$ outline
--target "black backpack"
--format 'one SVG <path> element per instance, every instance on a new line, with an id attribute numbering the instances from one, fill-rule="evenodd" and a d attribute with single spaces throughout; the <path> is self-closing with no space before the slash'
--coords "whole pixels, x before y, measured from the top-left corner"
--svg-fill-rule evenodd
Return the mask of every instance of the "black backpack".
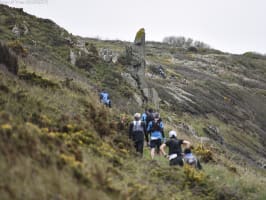
<path id="1" fill-rule="evenodd" d="M 156 120 L 158 121 L 153 120 L 152 123 L 151 131 L 162 131 L 162 129 L 160 125 L 161 121 L 161 119 Z"/>

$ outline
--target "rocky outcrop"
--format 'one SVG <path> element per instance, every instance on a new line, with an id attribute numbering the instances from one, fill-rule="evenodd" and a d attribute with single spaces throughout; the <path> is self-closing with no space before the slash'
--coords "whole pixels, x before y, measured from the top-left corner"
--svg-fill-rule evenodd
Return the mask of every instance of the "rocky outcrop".
<path id="1" fill-rule="evenodd" d="M 18 38 L 22 35 L 27 35 L 29 32 L 29 30 L 24 21 L 23 24 L 18 25 L 14 25 L 14 26 L 11 31 L 12 31 L 12 32 L 15 36 L 16 37 Z"/>
<path id="2" fill-rule="evenodd" d="M 12 32 L 15 36 L 16 37 L 20 37 L 21 33 L 21 32 L 18 26 L 16 25 L 12 28 Z"/>
<path id="3" fill-rule="evenodd" d="M 73 50 L 70 50 L 70 56 L 69 54 L 70 61 L 72 65 L 75 65 L 77 58 L 77 57 Z"/>
<path id="4" fill-rule="evenodd" d="M 107 48 L 101 48 L 99 51 L 99 57 L 104 61 L 109 63 L 110 62 L 116 63 L 118 59 L 118 54 L 112 51 L 111 49 Z"/>
<path id="5" fill-rule="evenodd" d="M 215 141 L 221 144 L 224 144 L 224 140 L 220 133 L 219 128 L 215 126 L 209 125 L 211 126 L 209 126 L 205 128 L 203 128 L 203 130 L 206 134 L 209 137 Z"/>
<path id="6" fill-rule="evenodd" d="M 128 84 L 129 84 L 134 88 L 138 88 L 138 84 L 136 80 L 131 76 L 131 74 L 124 72 L 120 74 L 122 75 L 121 76 L 125 79 Z"/>
<path id="7" fill-rule="evenodd" d="M 138 84 L 138 88 L 140 89 L 142 94 L 143 102 L 146 103 L 150 102 L 151 103 L 157 108 L 159 108 L 159 103 L 160 99 L 156 90 L 156 89 L 147 84 L 145 77 L 145 70 L 146 66 L 145 59 L 145 32 L 144 28 L 141 28 L 136 34 L 134 42 L 134 44 L 126 47 L 126 60 L 130 68 L 132 75 Z"/>

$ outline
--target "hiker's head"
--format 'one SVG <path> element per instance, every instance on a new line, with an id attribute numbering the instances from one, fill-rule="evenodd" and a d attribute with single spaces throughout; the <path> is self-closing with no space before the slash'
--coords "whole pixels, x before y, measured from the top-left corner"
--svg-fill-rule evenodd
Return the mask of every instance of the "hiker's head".
<path id="1" fill-rule="evenodd" d="M 153 113 L 153 109 L 151 108 L 149 108 L 148 111 L 149 113 Z"/>
<path id="2" fill-rule="evenodd" d="M 191 149 L 190 148 L 186 148 L 184 151 L 185 154 L 187 154 L 191 153 Z"/>
<path id="3" fill-rule="evenodd" d="M 155 120 L 156 119 L 159 119 L 160 117 L 160 115 L 157 111 L 154 115 Z"/>
<path id="4" fill-rule="evenodd" d="M 177 137 L 177 135 L 176 131 L 172 130 L 169 132 L 169 136 L 170 138 Z"/>
<path id="5" fill-rule="evenodd" d="M 139 120 L 141 116 L 141 114 L 139 113 L 135 113 L 134 115 L 134 119 L 137 120 Z"/>

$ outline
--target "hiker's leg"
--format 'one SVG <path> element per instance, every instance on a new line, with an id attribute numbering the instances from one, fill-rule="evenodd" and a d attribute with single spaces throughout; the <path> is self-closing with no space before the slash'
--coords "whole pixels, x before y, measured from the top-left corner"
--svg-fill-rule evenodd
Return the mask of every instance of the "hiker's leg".
<path id="1" fill-rule="evenodd" d="M 143 140 L 141 141 L 136 142 L 136 151 L 142 155 L 143 153 L 143 147 L 144 141 Z"/>
<path id="2" fill-rule="evenodd" d="M 161 155 L 160 147 L 162 143 L 161 140 L 162 139 L 158 139 L 156 142 L 156 153 L 159 155 Z"/>
<path id="3" fill-rule="evenodd" d="M 202 167 L 199 160 L 197 158 L 197 163 L 196 161 L 197 167 L 196 165 L 197 169 L 201 170 L 202 168 Z"/>
<path id="4" fill-rule="evenodd" d="M 154 159 L 155 153 L 155 148 L 151 148 L 151 158 Z"/>
<path id="5" fill-rule="evenodd" d="M 145 139 L 148 145 L 149 140 L 147 131 L 145 134 Z"/>
<path id="6" fill-rule="evenodd" d="M 134 146 L 137 153 L 138 151 L 138 142 L 136 141 L 134 141 Z"/>
<path id="7" fill-rule="evenodd" d="M 138 143 L 138 151 L 142 156 L 143 154 L 144 140 L 140 141 Z"/>

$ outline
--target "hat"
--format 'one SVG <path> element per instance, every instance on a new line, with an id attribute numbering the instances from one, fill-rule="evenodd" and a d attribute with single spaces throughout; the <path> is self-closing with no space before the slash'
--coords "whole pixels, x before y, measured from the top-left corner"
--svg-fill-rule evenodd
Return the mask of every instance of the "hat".
<path id="1" fill-rule="evenodd" d="M 174 136 L 175 138 L 177 135 L 176 131 L 172 130 L 169 132 L 169 136 L 170 138 Z"/>

